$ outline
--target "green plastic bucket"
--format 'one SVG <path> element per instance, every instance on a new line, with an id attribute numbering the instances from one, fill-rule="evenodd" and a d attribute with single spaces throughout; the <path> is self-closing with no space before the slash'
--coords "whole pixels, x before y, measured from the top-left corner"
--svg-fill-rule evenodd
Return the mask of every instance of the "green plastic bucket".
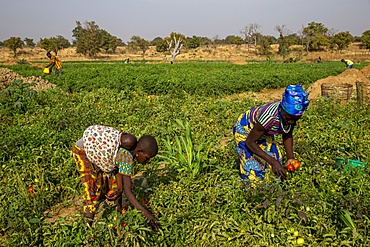
<path id="1" fill-rule="evenodd" d="M 357 168 L 361 169 L 361 174 L 363 174 L 366 169 L 368 163 L 357 160 L 354 160 L 342 158 L 335 158 L 335 161 L 336 167 L 340 169 L 341 170 L 350 171 L 354 168 L 358 169 Z"/>
<path id="2" fill-rule="evenodd" d="M 365 170 L 367 166 L 367 164 L 368 163 L 357 160 L 348 160 L 347 163 L 346 167 L 355 168 L 363 168 L 361 169 Z"/>
<path id="3" fill-rule="evenodd" d="M 345 158 L 335 158 L 335 163 L 337 168 L 342 168 L 347 162 Z"/>

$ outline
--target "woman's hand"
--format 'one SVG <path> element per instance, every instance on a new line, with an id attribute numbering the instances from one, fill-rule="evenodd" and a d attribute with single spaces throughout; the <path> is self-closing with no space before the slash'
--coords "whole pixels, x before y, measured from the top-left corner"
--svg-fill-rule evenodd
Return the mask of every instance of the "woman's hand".
<path id="1" fill-rule="evenodd" d="M 160 224 L 159 223 L 156 219 L 151 213 L 147 212 L 145 212 L 144 215 L 149 222 L 149 226 L 154 230 L 157 232 L 159 231 Z"/>
<path id="2" fill-rule="evenodd" d="M 279 176 L 282 180 L 285 180 L 287 176 L 286 173 L 286 171 L 282 165 L 277 161 L 275 162 L 271 165 L 272 169 L 272 171 L 273 171 L 275 175 Z"/>
<path id="3" fill-rule="evenodd" d="M 132 185 L 132 182 L 130 176 L 123 175 L 123 184 L 124 192 L 127 198 L 134 207 L 142 212 L 145 218 L 149 221 L 149 225 L 153 230 L 158 231 L 159 231 L 159 227 L 160 225 L 156 219 L 147 209 L 142 206 L 133 193 L 131 189 Z"/>
<path id="4" fill-rule="evenodd" d="M 109 201 L 114 201 L 120 197 L 122 195 L 123 191 L 112 191 L 114 192 L 109 191 L 105 196 Z"/>

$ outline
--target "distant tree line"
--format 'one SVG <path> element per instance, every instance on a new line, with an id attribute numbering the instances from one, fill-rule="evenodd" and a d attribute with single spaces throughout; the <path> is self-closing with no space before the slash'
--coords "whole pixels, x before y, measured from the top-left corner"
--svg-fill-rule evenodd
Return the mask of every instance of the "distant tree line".
<path id="1" fill-rule="evenodd" d="M 126 45 L 122 40 L 105 30 L 100 28 L 94 21 L 87 21 L 83 23 L 76 21 L 76 26 L 72 31 L 73 40 L 71 44 L 67 39 L 60 35 L 48 38 L 42 38 L 35 44 L 33 40 L 29 38 L 11 37 L 4 41 L 0 41 L 0 46 L 8 47 L 16 58 L 18 50 L 24 47 L 39 47 L 48 52 L 53 52 L 56 54 L 63 49 L 72 46 L 76 48 L 76 52 L 91 58 L 95 58 L 97 54 L 102 52 L 109 53 L 116 53 L 117 46 L 128 46 L 129 49 L 138 50 L 142 52 L 143 59 L 150 46 L 155 46 L 157 52 L 166 53 L 171 54 L 171 64 L 183 48 L 190 49 L 194 49 L 203 46 L 209 46 L 214 47 L 225 44 L 238 47 L 243 44 L 247 44 L 249 50 L 253 46 L 258 53 L 262 55 L 267 55 L 272 54 L 271 50 L 271 45 L 278 44 L 278 53 L 284 57 L 290 53 L 292 45 L 299 45 L 303 46 L 306 52 L 319 51 L 327 49 L 340 51 L 346 48 L 353 42 L 361 42 L 364 49 L 370 49 L 370 30 L 364 31 L 361 37 L 352 36 L 348 31 L 336 32 L 326 27 L 321 23 L 311 22 L 296 33 L 291 32 L 285 25 L 276 25 L 275 29 L 278 33 L 277 38 L 273 36 L 265 35 L 261 33 L 262 26 L 257 23 L 251 23 L 244 27 L 240 32 L 240 36 L 236 35 L 230 35 L 221 40 L 217 35 L 211 39 L 207 37 L 196 36 L 186 37 L 179 33 L 173 32 L 167 37 L 157 37 L 150 41 L 144 39 L 137 35 L 132 36 Z"/>

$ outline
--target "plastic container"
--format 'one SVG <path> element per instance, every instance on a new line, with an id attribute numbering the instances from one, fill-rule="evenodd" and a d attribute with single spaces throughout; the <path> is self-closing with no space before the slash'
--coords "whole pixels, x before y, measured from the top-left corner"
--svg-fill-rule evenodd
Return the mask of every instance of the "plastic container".
<path id="1" fill-rule="evenodd" d="M 44 68 L 43 73 L 46 74 L 50 74 L 51 72 L 49 68 Z"/>
<path id="2" fill-rule="evenodd" d="M 368 163 L 357 160 L 353 160 L 349 159 L 347 160 L 344 158 L 335 158 L 335 161 L 336 167 L 342 171 L 344 171 L 343 170 L 347 172 L 351 171 L 355 168 L 356 169 L 361 169 L 361 173 L 362 175 L 365 171 Z"/>
<path id="3" fill-rule="evenodd" d="M 345 158 L 335 158 L 335 163 L 337 168 L 342 168 L 347 162 Z"/>
<path id="4" fill-rule="evenodd" d="M 364 171 L 366 169 L 367 165 L 367 164 L 368 163 L 357 160 L 348 160 L 346 166 L 346 167 L 353 168 L 360 168 Z"/>

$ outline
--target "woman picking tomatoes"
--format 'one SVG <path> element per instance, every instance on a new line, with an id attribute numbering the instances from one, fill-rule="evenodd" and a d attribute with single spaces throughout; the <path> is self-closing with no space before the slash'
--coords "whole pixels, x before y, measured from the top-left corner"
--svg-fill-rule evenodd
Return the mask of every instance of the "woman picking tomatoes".
<path id="1" fill-rule="evenodd" d="M 110 201 L 115 201 L 118 211 L 122 212 L 122 193 L 126 196 L 129 201 L 136 209 L 140 210 L 149 222 L 149 225 L 158 232 L 159 224 L 153 215 L 144 207 L 140 203 L 131 190 L 132 186 L 131 176 L 133 167 L 135 162 L 145 164 L 158 153 L 158 147 L 155 137 L 148 135 L 142 136 L 138 141 L 134 135 L 127 133 L 123 133 L 111 127 L 98 125 L 92 125 L 85 130 L 81 139 L 76 142 L 72 150 L 82 184 L 83 189 L 84 207 L 84 213 L 90 225 L 96 213 L 100 202 L 106 198 Z"/>
<path id="2" fill-rule="evenodd" d="M 273 136 L 281 134 L 283 139 L 283 143 L 286 153 L 287 165 L 295 160 L 293 150 L 293 131 L 297 120 L 299 120 L 309 104 L 308 93 L 304 91 L 301 85 L 289 85 L 283 94 L 281 101 L 273 102 L 258 106 L 252 108 L 240 115 L 233 127 L 233 133 L 236 143 L 236 148 L 240 162 L 240 170 L 242 179 L 252 186 L 261 181 L 271 181 L 277 178 L 286 179 L 286 171 L 282 164 L 282 156 L 278 146 Z M 271 170 L 276 176 L 270 176 Z"/>

